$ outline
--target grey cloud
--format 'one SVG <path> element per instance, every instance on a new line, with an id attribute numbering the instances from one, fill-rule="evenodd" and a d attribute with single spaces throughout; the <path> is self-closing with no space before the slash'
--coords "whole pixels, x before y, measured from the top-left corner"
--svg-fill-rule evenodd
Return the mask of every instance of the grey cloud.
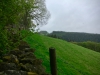
<path id="1" fill-rule="evenodd" d="M 46 3 L 47 7 L 51 14 L 51 17 L 47 25 L 44 26 L 39 29 L 44 30 L 46 30 L 50 32 L 56 30 L 63 31 L 82 32 L 96 33 L 100 33 L 100 14 L 99 16 L 100 10 L 100 0 L 58 0 L 60 1 L 56 0 L 47 0 Z"/>

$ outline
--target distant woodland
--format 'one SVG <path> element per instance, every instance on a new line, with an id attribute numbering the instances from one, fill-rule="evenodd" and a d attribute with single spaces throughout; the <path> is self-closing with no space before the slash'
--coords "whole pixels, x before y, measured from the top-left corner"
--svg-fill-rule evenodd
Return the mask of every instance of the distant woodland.
<path id="1" fill-rule="evenodd" d="M 52 33 L 48 34 L 48 36 L 61 39 L 65 40 L 69 42 L 83 42 L 87 41 L 100 42 L 100 34 L 96 34 L 86 33 L 72 32 L 68 32 L 58 31 L 53 31 Z"/>

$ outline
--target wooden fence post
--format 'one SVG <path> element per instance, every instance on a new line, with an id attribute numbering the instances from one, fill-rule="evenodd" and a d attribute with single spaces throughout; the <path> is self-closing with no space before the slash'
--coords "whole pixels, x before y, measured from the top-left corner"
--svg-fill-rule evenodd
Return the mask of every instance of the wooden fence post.
<path id="1" fill-rule="evenodd" d="M 56 53 L 55 49 L 51 47 L 52 48 L 49 48 L 50 61 L 51 73 L 53 75 L 57 75 L 57 71 L 56 58 Z"/>

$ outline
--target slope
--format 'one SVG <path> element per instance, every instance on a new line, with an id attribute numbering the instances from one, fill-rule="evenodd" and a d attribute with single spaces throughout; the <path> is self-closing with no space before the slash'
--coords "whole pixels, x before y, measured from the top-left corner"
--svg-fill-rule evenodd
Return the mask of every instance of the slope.
<path id="1" fill-rule="evenodd" d="M 34 34 L 30 36 L 26 37 L 28 38 L 23 39 L 30 44 L 31 48 L 35 48 L 36 49 L 35 53 L 37 57 L 42 59 L 43 60 L 43 64 L 45 67 L 47 71 L 48 72 L 50 73 L 49 56 L 49 53 L 48 48 L 50 47 L 54 47 L 56 49 L 57 61 L 57 67 L 58 75 L 100 75 L 100 53 L 84 48 L 80 46 L 78 46 L 74 44 L 61 40 L 57 39 L 44 36 L 38 34 Z"/>

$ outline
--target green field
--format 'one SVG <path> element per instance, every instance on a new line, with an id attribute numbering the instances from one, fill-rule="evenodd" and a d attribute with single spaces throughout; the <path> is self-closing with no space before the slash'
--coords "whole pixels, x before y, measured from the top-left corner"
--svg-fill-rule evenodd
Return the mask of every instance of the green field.
<path id="1" fill-rule="evenodd" d="M 43 64 L 45 67 L 47 72 L 50 73 L 49 57 L 49 47 L 54 47 L 56 49 L 57 61 L 57 69 L 58 75 L 100 75 L 100 53 L 90 50 L 74 44 L 58 39 L 52 38 L 45 36 L 37 34 L 33 34 L 30 36 L 26 37 L 28 38 L 23 39 L 28 42 L 32 49 L 33 47 L 36 51 L 35 50 L 35 55 L 39 58 L 43 60 Z"/>

